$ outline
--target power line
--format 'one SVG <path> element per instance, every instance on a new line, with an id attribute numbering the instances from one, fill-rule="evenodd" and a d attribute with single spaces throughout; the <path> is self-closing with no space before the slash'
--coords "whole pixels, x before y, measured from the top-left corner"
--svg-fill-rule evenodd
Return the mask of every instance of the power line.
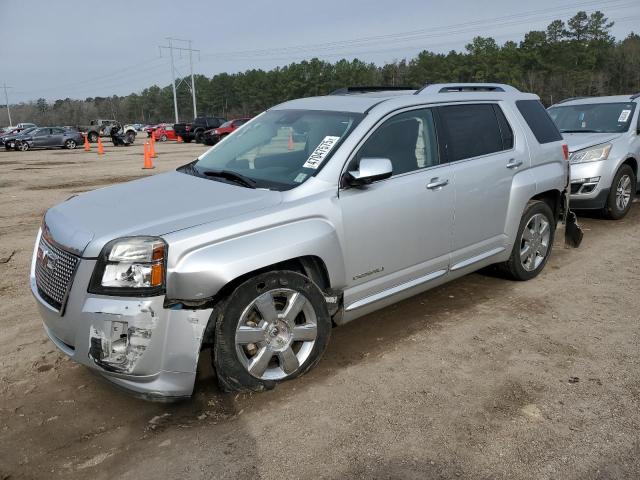
<path id="1" fill-rule="evenodd" d="M 203 58 L 234 58 L 243 57 L 247 58 L 264 57 L 264 55 L 283 54 L 291 52 L 312 51 L 323 51 L 346 47 L 355 47 L 383 43 L 396 43 L 419 39 L 433 38 L 480 31 L 485 31 L 487 27 L 496 28 L 552 19 L 562 12 L 578 7 L 593 6 L 599 8 L 607 5 L 609 10 L 637 6 L 637 1 L 621 3 L 621 0 L 599 0 L 576 3 L 553 9 L 537 10 L 493 18 L 405 32 L 398 32 L 390 34 L 314 44 L 307 44 L 285 47 L 277 47 L 266 49 L 229 51 L 222 53 L 214 53 L 203 55 Z"/>

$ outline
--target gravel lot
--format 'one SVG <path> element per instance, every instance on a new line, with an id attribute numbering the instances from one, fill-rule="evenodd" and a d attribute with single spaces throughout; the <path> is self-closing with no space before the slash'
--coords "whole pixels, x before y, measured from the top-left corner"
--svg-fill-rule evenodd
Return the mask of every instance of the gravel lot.
<path id="1" fill-rule="evenodd" d="M 82 367 L 67 361 L 45 337 L 28 285 L 28 269 L 36 232 L 45 209 L 75 193 L 170 170 L 195 158 L 205 147 L 193 144 L 157 144 L 156 170 L 142 170 L 142 139 L 134 147 L 116 149 L 107 145 L 104 157 L 81 151 L 0 152 L 0 467 L 0 480 L 23 478 L 123 478 L 238 478 L 581 479 L 636 479 L 640 477 L 640 352 L 639 348 L 640 204 L 623 221 L 613 222 L 594 217 L 581 218 L 586 237 L 580 250 L 567 250 L 558 244 L 543 275 L 528 283 L 516 283 L 481 274 L 471 275 L 333 330 L 332 341 L 322 362 L 305 377 L 262 394 L 233 396 L 221 394 L 208 373 L 202 373 L 193 400 L 171 405 L 149 403 L 124 395 Z"/>

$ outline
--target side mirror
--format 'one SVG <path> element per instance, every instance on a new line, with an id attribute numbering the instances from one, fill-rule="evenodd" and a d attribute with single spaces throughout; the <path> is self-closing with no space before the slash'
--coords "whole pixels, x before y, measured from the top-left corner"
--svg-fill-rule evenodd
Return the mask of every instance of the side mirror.
<path id="1" fill-rule="evenodd" d="M 358 170 L 347 172 L 346 177 L 347 183 L 352 186 L 361 186 L 369 184 L 375 181 L 385 179 L 391 177 L 393 170 L 391 160 L 384 158 L 364 158 L 360 160 Z"/>

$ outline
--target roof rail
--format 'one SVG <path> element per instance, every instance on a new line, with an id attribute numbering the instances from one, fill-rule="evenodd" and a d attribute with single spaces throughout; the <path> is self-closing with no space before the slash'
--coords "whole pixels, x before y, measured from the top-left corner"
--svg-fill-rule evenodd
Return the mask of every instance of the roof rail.
<path id="1" fill-rule="evenodd" d="M 352 86 L 348 87 L 344 87 L 333 91 L 328 95 L 344 95 L 362 93 L 377 92 L 392 91 L 396 91 L 417 90 L 413 87 L 407 86 Z"/>
<path id="2" fill-rule="evenodd" d="M 450 93 L 453 92 L 519 92 L 519 90 L 512 86 L 504 84 L 490 83 L 445 83 L 441 84 L 427 84 L 419 90 L 414 93 L 417 94 Z"/>
<path id="3" fill-rule="evenodd" d="M 640 92 L 639 91 L 638 93 L 631 95 L 630 99 L 633 100 L 638 99 L 636 98 L 640 98 Z"/>
<path id="4" fill-rule="evenodd" d="M 564 99 L 556 103 L 556 105 L 571 101 L 583 99 L 588 98 L 590 97 L 584 96 L 579 96 L 577 97 L 572 97 Z"/>

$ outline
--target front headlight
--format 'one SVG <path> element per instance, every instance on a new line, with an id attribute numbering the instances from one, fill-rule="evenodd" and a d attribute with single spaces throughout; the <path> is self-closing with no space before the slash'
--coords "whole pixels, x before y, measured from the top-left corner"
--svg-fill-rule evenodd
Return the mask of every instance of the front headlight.
<path id="1" fill-rule="evenodd" d="M 572 153 L 569 159 L 571 163 L 584 163 L 602 160 L 606 160 L 609 154 L 613 144 L 608 143 L 591 147 L 581 150 Z"/>
<path id="2" fill-rule="evenodd" d="M 167 251 L 167 244 L 159 237 L 130 237 L 115 240 L 107 244 L 102 251 L 94 270 L 89 288 L 89 293 L 121 295 L 146 296 L 158 295 L 164 292 Z"/>

